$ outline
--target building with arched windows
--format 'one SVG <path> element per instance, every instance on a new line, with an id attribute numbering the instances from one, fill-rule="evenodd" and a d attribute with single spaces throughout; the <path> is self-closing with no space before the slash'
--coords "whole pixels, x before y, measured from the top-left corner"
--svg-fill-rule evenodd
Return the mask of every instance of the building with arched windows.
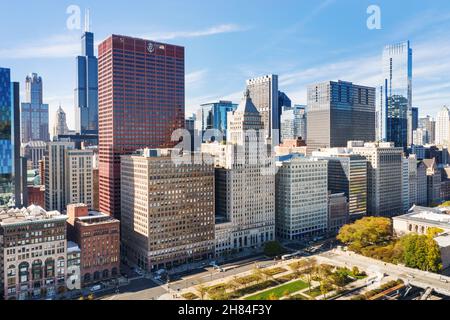
<path id="1" fill-rule="evenodd" d="M 27 208 L 4 210 L 0 211 L 0 290 L 5 300 L 22 300 L 51 298 L 66 291 L 66 224 L 67 216 L 61 214 L 57 211 L 46 211 L 38 206 L 33 205 Z"/>

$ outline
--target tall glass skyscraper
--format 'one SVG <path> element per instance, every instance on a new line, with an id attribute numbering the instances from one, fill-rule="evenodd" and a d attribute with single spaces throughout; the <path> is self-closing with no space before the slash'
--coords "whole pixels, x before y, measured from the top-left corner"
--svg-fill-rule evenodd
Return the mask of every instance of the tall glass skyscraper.
<path id="1" fill-rule="evenodd" d="M 25 102 L 21 104 L 21 131 L 22 143 L 26 143 L 30 141 L 49 141 L 49 105 L 43 103 L 43 83 L 42 78 L 35 73 L 32 73 L 26 77 L 25 87 L 26 93 Z"/>
<path id="2" fill-rule="evenodd" d="M 384 48 L 383 55 L 383 81 L 381 88 L 382 137 L 383 141 L 394 142 L 396 147 L 401 147 L 405 148 L 412 143 L 413 120 L 412 111 L 412 50 L 410 46 L 410 42 L 406 41 L 399 44 L 389 45 Z"/>
<path id="3" fill-rule="evenodd" d="M 236 110 L 238 106 L 237 104 L 234 104 L 230 101 L 218 101 L 218 102 L 203 104 L 197 113 L 196 118 L 196 124 L 195 129 L 202 133 L 202 137 L 206 130 L 213 129 L 220 130 L 223 134 L 223 139 L 226 140 L 227 129 L 228 113 Z"/>
<path id="4" fill-rule="evenodd" d="M 77 57 L 77 81 L 75 91 L 75 119 L 76 131 L 81 134 L 98 134 L 98 61 L 94 54 L 94 37 L 93 33 L 89 32 L 87 26 L 85 34 L 83 34 L 81 43 L 82 55 Z"/>
<path id="5" fill-rule="evenodd" d="M 20 191 L 20 124 L 19 84 L 20 83 L 11 83 L 10 76 L 10 69 L 0 68 L 0 208 L 5 206 L 9 207 L 18 206 L 21 200 Z"/>

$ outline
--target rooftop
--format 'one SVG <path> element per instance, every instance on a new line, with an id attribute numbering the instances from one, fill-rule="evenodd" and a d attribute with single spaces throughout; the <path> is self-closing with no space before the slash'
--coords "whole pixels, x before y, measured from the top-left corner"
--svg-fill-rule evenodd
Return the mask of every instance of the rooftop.
<path id="1" fill-rule="evenodd" d="M 39 206 L 33 205 L 26 208 L 18 209 L 20 208 L 5 209 L 0 211 L 0 225 L 4 225 L 22 223 L 36 222 L 38 221 L 58 219 L 59 220 L 66 220 L 67 216 L 63 215 L 57 211 L 47 211 Z"/>
<path id="2" fill-rule="evenodd" d="M 425 222 L 438 225 L 446 228 L 450 229 L 450 214 L 447 213 L 450 208 L 429 208 L 427 207 L 413 206 L 407 214 L 393 218 L 399 220 L 411 220 L 421 222 Z"/>

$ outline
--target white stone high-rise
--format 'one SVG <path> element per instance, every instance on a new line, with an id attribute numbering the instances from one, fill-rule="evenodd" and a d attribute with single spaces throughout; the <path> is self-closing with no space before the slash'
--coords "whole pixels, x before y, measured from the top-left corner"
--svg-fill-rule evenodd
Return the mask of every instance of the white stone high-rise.
<path id="1" fill-rule="evenodd" d="M 326 160 L 322 160 L 292 155 L 289 159 L 276 163 L 279 168 L 276 177 L 276 232 L 278 237 L 282 239 L 296 240 L 318 236 L 325 234 L 328 228 L 328 164 Z"/>
<path id="2" fill-rule="evenodd" d="M 264 127 L 260 112 L 256 108 L 250 97 L 249 90 L 237 109 L 228 116 L 227 146 L 216 145 L 221 151 L 215 152 L 210 148 L 209 153 L 225 159 L 217 161 L 221 166 L 216 168 L 216 217 L 221 224 L 216 226 L 216 230 L 220 230 L 221 237 L 216 239 L 216 248 L 220 248 L 220 251 L 241 250 L 248 248 L 260 247 L 269 241 L 275 240 L 275 164 L 272 157 L 267 156 L 269 146 L 264 133 Z M 225 233 L 221 226 L 226 224 Z"/>
<path id="3" fill-rule="evenodd" d="M 435 136 L 435 143 L 440 146 L 449 146 L 450 138 L 450 112 L 449 110 L 445 105 L 438 114 L 436 119 Z"/>
<path id="4" fill-rule="evenodd" d="M 52 136 L 54 140 L 60 135 L 68 134 L 69 130 L 67 124 L 66 118 L 66 114 L 62 108 L 60 105 L 55 115 L 54 121 L 52 129 Z"/>
<path id="5" fill-rule="evenodd" d="M 47 153 L 44 159 L 45 167 L 45 210 L 56 210 L 63 213 L 66 209 L 66 194 L 67 182 L 66 163 L 67 159 L 66 154 L 66 150 L 70 150 L 75 148 L 75 144 L 72 142 L 49 142 L 47 146 Z"/>
<path id="6" fill-rule="evenodd" d="M 65 154 L 66 158 L 66 164 L 65 168 L 66 174 L 66 204 L 73 204 L 82 203 L 88 206 L 90 210 L 94 210 L 93 195 L 93 164 L 94 154 L 92 150 L 72 150 L 68 149 Z"/>

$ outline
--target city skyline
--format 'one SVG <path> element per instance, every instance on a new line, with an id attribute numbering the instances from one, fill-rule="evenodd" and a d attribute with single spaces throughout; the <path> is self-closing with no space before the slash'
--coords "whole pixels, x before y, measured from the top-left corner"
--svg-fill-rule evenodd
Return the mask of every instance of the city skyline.
<path id="1" fill-rule="evenodd" d="M 196 1 L 186 4 L 176 1 L 166 5 L 153 2 L 146 4 L 138 2 L 136 7 L 145 10 L 127 9 L 128 15 L 121 17 L 126 23 L 111 27 L 108 21 L 118 18 L 121 6 L 116 3 L 107 13 L 101 9 L 101 3 L 93 4 L 82 0 L 77 3 L 82 12 L 80 30 L 67 30 L 66 21 L 70 16 L 65 12 L 71 3 L 51 4 L 47 1 L 41 2 L 38 7 L 31 3 L 29 12 L 38 13 L 48 18 L 49 23 L 37 26 L 34 35 L 15 22 L 21 20 L 14 18 L 19 10 L 12 10 L 9 25 L 15 29 L 15 37 L 0 33 L 5 40 L 5 49 L 0 49 L 0 57 L 3 65 L 12 68 L 12 80 L 21 82 L 22 102 L 24 97 L 24 80 L 27 73 L 36 72 L 42 76 L 44 83 L 44 102 L 50 105 L 50 115 L 55 113 L 60 103 L 67 113 L 69 129 L 75 129 L 74 115 L 75 59 L 81 52 L 80 42 L 83 31 L 83 11 L 90 7 L 92 19 L 90 30 L 95 34 L 95 46 L 113 33 L 144 37 L 156 41 L 161 40 L 186 47 L 186 114 L 190 115 L 202 104 L 222 100 L 239 101 L 243 85 L 247 79 L 272 73 L 280 76 L 280 90 L 285 91 L 294 103 L 306 103 L 306 86 L 312 83 L 329 80 L 345 80 L 377 87 L 381 79 L 381 62 L 382 50 L 385 45 L 410 40 L 414 51 L 413 88 L 413 106 L 420 106 L 420 117 L 428 114 L 435 116 L 442 106 L 450 101 L 450 95 L 445 91 L 450 85 L 449 72 L 450 64 L 445 58 L 450 52 L 449 36 L 444 33 L 450 24 L 450 16 L 445 14 L 448 3 L 438 1 L 432 5 L 415 1 L 408 6 L 380 1 L 382 30 L 369 30 L 366 26 L 368 1 L 354 1 L 354 6 L 348 6 L 341 1 L 319 1 L 283 2 L 283 12 L 274 14 L 275 19 L 269 15 L 278 4 L 270 2 L 264 3 L 262 9 L 247 15 L 245 20 L 240 17 L 233 4 L 215 4 L 221 15 L 217 16 L 210 5 L 204 5 Z M 350 39 L 346 36 L 347 32 L 329 32 L 330 18 L 353 35 Z M 183 22 L 167 19 L 174 9 L 183 13 Z M 432 43 L 441 42 L 440 52 L 434 52 Z M 240 5 L 240 10 L 248 10 L 253 1 Z M 210 13 L 200 18 L 196 10 L 202 5 L 202 12 Z M 402 9 L 401 20 L 391 14 Z M 144 12 L 159 12 L 148 19 Z M 28 13 L 20 11 L 21 19 L 26 19 Z"/>

